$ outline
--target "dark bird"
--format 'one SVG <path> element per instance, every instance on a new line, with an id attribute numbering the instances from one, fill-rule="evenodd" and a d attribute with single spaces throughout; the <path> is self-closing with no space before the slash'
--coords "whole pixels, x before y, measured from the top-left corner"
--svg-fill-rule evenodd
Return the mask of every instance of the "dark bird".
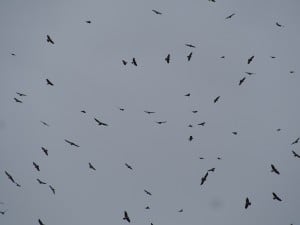
<path id="1" fill-rule="evenodd" d="M 193 110 L 192 113 L 197 113 L 198 111 L 197 110 Z"/>
<path id="2" fill-rule="evenodd" d="M 189 136 L 189 141 L 192 141 L 193 140 L 193 136 Z"/>
<path id="3" fill-rule="evenodd" d="M 235 14 L 236 13 L 233 13 L 231 14 L 224 19 L 229 19 L 233 17 Z"/>
<path id="4" fill-rule="evenodd" d="M 168 121 L 156 121 L 156 123 L 161 125 L 162 124 L 166 123 Z"/>
<path id="5" fill-rule="evenodd" d="M 214 172 L 215 170 L 215 168 L 212 168 L 207 171 L 209 172 Z"/>
<path id="6" fill-rule="evenodd" d="M 18 103 L 24 103 L 22 101 L 16 98 L 13 99 Z"/>
<path id="7" fill-rule="evenodd" d="M 11 53 L 12 56 L 15 56 L 15 53 Z"/>
<path id="8" fill-rule="evenodd" d="M 39 225 L 46 225 L 40 220 L 42 219 L 38 219 Z"/>
<path id="9" fill-rule="evenodd" d="M 125 163 L 125 165 L 128 169 L 133 170 L 133 169 L 129 164 Z"/>
<path id="10" fill-rule="evenodd" d="M 123 60 L 122 61 L 123 65 L 125 66 L 127 63 L 127 61 Z"/>
<path id="11" fill-rule="evenodd" d="M 221 56 L 220 58 L 224 59 L 225 57 L 226 56 Z"/>
<path id="12" fill-rule="evenodd" d="M 294 156 L 294 157 L 299 158 L 300 158 L 300 155 L 298 154 L 294 151 L 292 151 L 292 152 Z"/>
<path id="13" fill-rule="evenodd" d="M 153 12 L 158 15 L 162 15 L 162 13 L 158 11 L 153 9 L 152 12 Z"/>
<path id="14" fill-rule="evenodd" d="M 181 213 L 182 211 L 183 213 L 183 209 L 181 209 L 177 211 Z"/>
<path id="15" fill-rule="evenodd" d="M 47 42 L 50 42 L 48 43 L 54 44 L 54 42 L 48 34 L 47 37 Z"/>
<path id="16" fill-rule="evenodd" d="M 19 183 L 15 183 L 17 187 L 21 187 L 21 185 Z"/>
<path id="17" fill-rule="evenodd" d="M 251 203 L 248 198 L 247 196 L 245 204 L 245 209 L 247 209 L 251 204 Z"/>
<path id="18" fill-rule="evenodd" d="M 184 95 L 187 97 L 191 97 L 189 96 L 192 94 L 188 93 Z"/>
<path id="19" fill-rule="evenodd" d="M 218 96 L 214 99 L 214 103 L 215 103 L 219 100 L 220 96 Z"/>
<path id="20" fill-rule="evenodd" d="M 94 166 L 89 162 L 89 168 L 93 170 L 96 170 Z"/>
<path id="21" fill-rule="evenodd" d="M 145 209 L 150 209 L 150 207 L 148 206 L 146 206 Z"/>
<path id="22" fill-rule="evenodd" d="M 124 111 L 126 109 L 122 108 L 119 107 L 120 112 L 121 111 Z"/>
<path id="23" fill-rule="evenodd" d="M 196 46 L 191 44 L 185 44 L 185 46 L 192 48 L 196 48 Z"/>
<path id="24" fill-rule="evenodd" d="M 219 160 L 223 159 L 221 157 L 217 157 L 218 161 Z"/>
<path id="25" fill-rule="evenodd" d="M 288 72 L 291 74 L 294 74 L 296 72 L 292 70 Z"/>
<path id="26" fill-rule="evenodd" d="M 49 186 L 49 187 L 51 190 L 54 195 L 56 191 L 54 187 L 50 185 Z"/>
<path id="27" fill-rule="evenodd" d="M 277 132 L 281 131 L 281 128 L 277 128 L 276 130 Z"/>
<path id="28" fill-rule="evenodd" d="M 109 125 L 105 123 L 100 121 L 96 118 L 93 119 L 98 123 L 99 126 L 104 125 L 102 126 L 107 126 Z"/>
<path id="29" fill-rule="evenodd" d="M 273 59 L 275 59 L 277 57 L 273 56 L 269 56 Z"/>
<path id="30" fill-rule="evenodd" d="M 279 27 L 284 27 L 284 25 L 280 24 L 277 22 L 276 21 L 276 25 Z"/>
<path id="31" fill-rule="evenodd" d="M 4 215 L 7 211 L 7 210 L 3 211 L 0 211 L 0 214 Z"/>
<path id="32" fill-rule="evenodd" d="M 165 60 L 169 65 L 170 59 L 170 55 L 169 53 L 165 59 Z"/>
<path id="33" fill-rule="evenodd" d="M 39 165 L 34 162 L 33 161 L 33 165 L 37 171 L 40 171 Z"/>
<path id="34" fill-rule="evenodd" d="M 47 183 L 42 181 L 38 178 L 35 180 L 37 180 L 39 184 L 47 184 Z"/>
<path id="35" fill-rule="evenodd" d="M 144 189 L 144 191 L 146 194 L 151 196 L 152 194 L 148 191 Z"/>
<path id="36" fill-rule="evenodd" d="M 213 0 L 207 0 L 210 2 L 214 2 L 215 3 L 217 1 Z"/>
<path id="37" fill-rule="evenodd" d="M 248 64 L 250 64 L 254 58 L 254 55 L 250 57 L 247 61 Z"/>
<path id="38" fill-rule="evenodd" d="M 46 79 L 47 85 L 54 86 L 54 84 L 48 79 Z"/>
<path id="39" fill-rule="evenodd" d="M 235 131 L 231 133 L 234 135 L 235 135 L 239 134 Z"/>
<path id="40" fill-rule="evenodd" d="M 17 94 L 21 97 L 28 96 L 26 94 L 17 92 L 15 93 Z"/>
<path id="41" fill-rule="evenodd" d="M 152 114 L 156 112 L 150 111 L 143 111 L 148 114 Z"/>
<path id="42" fill-rule="evenodd" d="M 191 51 L 187 57 L 188 61 L 190 61 L 193 53 Z"/>
<path id="43" fill-rule="evenodd" d="M 42 147 L 41 148 L 43 152 L 44 152 L 47 157 L 48 155 L 48 150 L 46 148 Z"/>
<path id="44" fill-rule="evenodd" d="M 280 175 L 280 173 L 275 167 L 272 163 L 271 165 L 271 172 L 273 172 L 279 175 Z"/>
<path id="45" fill-rule="evenodd" d="M 206 172 L 205 176 L 201 178 L 201 184 L 199 185 L 203 185 L 206 180 L 208 176 L 208 172 Z"/>
<path id="46" fill-rule="evenodd" d="M 245 72 L 246 74 L 250 76 L 256 73 L 250 72 Z"/>
<path id="47" fill-rule="evenodd" d="M 72 146 L 79 147 L 80 147 L 80 146 L 73 142 L 66 139 L 64 139 L 65 141 L 66 142 Z"/>
<path id="48" fill-rule="evenodd" d="M 15 181 L 11 175 L 6 171 L 5 172 L 6 176 L 7 174 L 8 179 L 10 179 L 14 184 L 15 182 Z"/>
<path id="49" fill-rule="evenodd" d="M 43 121 L 40 121 L 42 124 L 49 127 L 49 124 Z"/>
<path id="50" fill-rule="evenodd" d="M 89 20 L 85 21 L 86 23 L 91 24 L 91 22 L 92 21 Z"/>
<path id="51" fill-rule="evenodd" d="M 199 157 L 200 160 L 201 158 L 201 160 L 205 158 L 203 157 Z"/>
<path id="52" fill-rule="evenodd" d="M 297 144 L 299 142 L 300 138 L 298 137 L 296 140 L 291 143 L 291 145 Z"/>
<path id="53" fill-rule="evenodd" d="M 128 215 L 127 211 L 124 211 L 124 215 L 123 220 L 125 220 L 130 223 L 130 219 Z"/>
<path id="54" fill-rule="evenodd" d="M 85 110 L 81 110 L 82 113 L 86 114 L 86 111 Z"/>
<path id="55" fill-rule="evenodd" d="M 191 124 L 189 124 L 188 127 L 192 128 L 194 126 Z"/>
<path id="56" fill-rule="evenodd" d="M 246 77 L 243 77 L 239 82 L 239 86 L 245 81 Z"/>
<path id="57" fill-rule="evenodd" d="M 136 66 L 137 66 L 137 63 L 135 58 L 133 58 L 131 63 Z"/>
<path id="58" fill-rule="evenodd" d="M 279 196 L 278 197 L 276 193 L 272 192 L 273 196 L 273 200 L 275 200 L 282 201 L 282 200 Z"/>
<path id="59" fill-rule="evenodd" d="M 202 122 L 197 125 L 203 126 L 207 123 L 206 122 Z"/>

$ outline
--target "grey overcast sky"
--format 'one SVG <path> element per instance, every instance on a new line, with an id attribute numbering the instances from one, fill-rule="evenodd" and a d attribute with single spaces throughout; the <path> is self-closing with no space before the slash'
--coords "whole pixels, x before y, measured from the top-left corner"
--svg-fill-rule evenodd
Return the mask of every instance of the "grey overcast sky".
<path id="1" fill-rule="evenodd" d="M 290 144 L 300 136 L 299 75 L 300 0 L 218 0 L 214 3 L 206 0 L 153 0 L 149 1 L 133 0 L 26 0 L 0 0 L 0 203 L 0 211 L 8 210 L 4 215 L 0 214 L 0 225 L 27 225 L 38 224 L 39 217 L 46 225 L 127 224 L 122 218 L 124 210 L 128 212 L 132 225 L 144 224 L 165 225 L 243 225 L 264 224 L 271 225 L 300 224 L 300 181 L 299 177 L 300 159 L 293 156 L 292 150 L 300 155 L 300 144 Z M 216 171 L 209 174 L 206 182 L 200 187 L 201 179 L 209 169 L 215 167 Z M 5 175 L 7 170 L 22 187 L 17 187 Z M 108 127 L 98 126 L 93 117 L 108 124 Z M 66 144 L 64 138 L 79 144 L 79 148 Z M 279 202 L 272 199 L 272 192 L 277 193 L 283 201 Z M 244 208 L 246 196 L 253 203 L 248 209 Z M 271 164 L 275 165 L 281 175 L 271 173 Z M 50 35 L 55 44 L 46 43 L 46 35 Z M 40 165 L 40 173 L 33 168 L 33 161 Z M 42 152 L 41 147 L 49 149 L 48 157 Z M 57 190 L 54 196 L 48 186 L 52 185 Z M 164 57 L 171 55 L 170 64 L 165 63 Z M 137 68 L 130 63 L 134 56 L 137 62 Z M 38 184 L 37 178 L 46 181 L 47 185 Z M 242 86 L 237 85 L 243 77 L 247 77 Z M 97 171 L 89 169 L 88 162 L 93 164 Z M 46 85 L 46 78 L 53 82 L 54 86 Z M 192 59 L 187 62 L 187 55 L 193 51 Z M 256 56 L 249 65 L 247 61 L 252 55 Z M 26 93 L 26 97 L 19 97 L 16 92 Z M 217 96 L 221 96 L 216 105 L 212 102 Z M 152 9 L 160 11 L 162 15 L 153 14 Z M 224 20 L 231 13 L 236 13 L 231 19 Z M 143 110 L 156 111 L 149 116 Z M 125 163 L 131 164 L 133 171 L 126 168 Z M 187 43 L 195 45 L 194 49 L 186 47 Z M 145 195 L 144 189 L 151 192 L 152 196 Z M 159 126 L 155 121 L 168 121 Z M 129 61 L 125 67 L 122 63 L 122 59 Z M 46 121 L 50 126 L 44 126 L 40 121 Z M 14 102 L 15 97 L 24 103 Z M 255 72 L 249 77 L 245 72 Z M 196 125 L 205 121 L 205 126 Z M 189 141 L 191 134 L 195 139 Z M 120 112 L 119 107 L 126 109 Z"/>

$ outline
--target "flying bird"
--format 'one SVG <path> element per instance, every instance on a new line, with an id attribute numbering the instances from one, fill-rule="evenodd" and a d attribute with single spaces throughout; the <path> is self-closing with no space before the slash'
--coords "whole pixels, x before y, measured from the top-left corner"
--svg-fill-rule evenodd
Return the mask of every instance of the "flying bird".
<path id="1" fill-rule="evenodd" d="M 256 73 L 250 72 L 245 72 L 246 74 L 250 76 Z"/>
<path id="2" fill-rule="evenodd" d="M 13 99 L 18 103 L 24 103 L 22 101 L 16 98 Z"/>
<path id="3" fill-rule="evenodd" d="M 201 184 L 199 185 L 203 185 L 205 181 L 206 181 L 208 176 L 208 172 L 206 172 L 205 176 L 201 178 Z"/>
<path id="4" fill-rule="evenodd" d="M 235 135 L 239 134 L 235 131 L 231 133 L 234 135 Z"/>
<path id="5" fill-rule="evenodd" d="M 279 175 L 280 175 L 280 173 L 275 167 L 272 163 L 271 165 L 271 172 L 273 172 Z"/>
<path id="6" fill-rule="evenodd" d="M 196 48 L 196 46 L 191 44 L 185 44 L 185 46 L 192 48 Z"/>
<path id="7" fill-rule="evenodd" d="M 192 113 L 197 113 L 199 111 L 197 110 L 193 110 Z"/>
<path id="8" fill-rule="evenodd" d="M 277 132 L 281 131 L 281 128 L 277 128 L 276 130 Z"/>
<path id="9" fill-rule="evenodd" d="M 291 143 L 291 145 L 297 144 L 299 142 L 300 138 L 298 137 L 296 140 Z"/>
<path id="10" fill-rule="evenodd" d="M 42 219 L 38 219 L 39 225 L 46 225 L 40 220 Z"/>
<path id="11" fill-rule="evenodd" d="M 291 74 L 294 74 L 296 72 L 292 70 L 288 72 Z"/>
<path id="12" fill-rule="evenodd" d="M 130 223 L 130 219 L 128 215 L 127 211 L 124 211 L 124 215 L 123 220 L 125 220 Z"/>
<path id="13" fill-rule="evenodd" d="M 280 24 L 277 22 L 276 21 L 276 25 L 279 27 L 284 27 L 284 25 Z"/>
<path id="14" fill-rule="evenodd" d="M 233 13 L 231 14 L 224 19 L 229 19 L 233 17 L 235 14 L 236 13 Z"/>
<path id="15" fill-rule="evenodd" d="M 220 96 L 218 96 L 214 99 L 214 103 L 215 103 L 219 100 Z"/>
<path id="16" fill-rule="evenodd" d="M 275 59 L 277 57 L 273 56 L 269 56 L 273 59 Z"/>
<path id="17" fill-rule="evenodd" d="M 177 211 L 181 213 L 182 211 L 183 213 L 183 209 L 181 209 Z"/>
<path id="18" fill-rule="evenodd" d="M 49 124 L 43 121 L 40 121 L 42 124 L 49 127 Z"/>
<path id="19" fill-rule="evenodd" d="M 56 191 L 54 187 L 50 185 L 49 186 L 49 187 L 51 190 L 54 195 Z"/>
<path id="20" fill-rule="evenodd" d="M 8 210 L 3 210 L 5 211 L 0 211 L 0 214 L 4 215 L 7 211 Z"/>
<path id="21" fill-rule="evenodd" d="M 152 114 L 156 112 L 150 111 L 143 111 L 148 114 Z"/>
<path id="22" fill-rule="evenodd" d="M 14 184 L 15 182 L 15 181 L 11 175 L 6 171 L 5 172 L 6 176 L 7 174 L 8 179 L 12 181 Z"/>
<path id="23" fill-rule="evenodd" d="M 96 170 L 94 166 L 89 162 L 89 168 L 93 170 Z"/>
<path id="24" fill-rule="evenodd" d="M 200 160 L 201 158 L 201 160 L 205 158 L 203 157 L 199 157 Z"/>
<path id="25" fill-rule="evenodd" d="M 152 194 L 148 191 L 144 189 L 144 191 L 146 194 L 151 196 Z"/>
<path id="26" fill-rule="evenodd" d="M 43 147 L 41 147 L 42 151 L 44 152 L 47 157 L 48 155 L 48 149 L 47 149 Z"/>
<path id="27" fill-rule="evenodd" d="M 160 125 L 166 123 L 168 121 L 156 121 L 156 123 Z"/>
<path id="28" fill-rule="evenodd" d="M 37 171 L 40 171 L 39 165 L 34 162 L 33 161 L 33 165 Z"/>
<path id="29" fill-rule="evenodd" d="M 219 160 L 223 159 L 221 157 L 217 157 L 218 161 Z"/>
<path id="30" fill-rule="evenodd" d="M 26 94 L 18 92 L 15 93 L 17 94 L 21 97 L 28 96 Z"/>
<path id="31" fill-rule="evenodd" d="M 202 122 L 197 125 L 203 126 L 207 123 L 206 122 Z"/>
<path id="32" fill-rule="evenodd" d="M 137 63 L 135 58 L 133 58 L 131 63 L 136 66 L 137 66 Z"/>
<path id="33" fill-rule="evenodd" d="M 47 37 L 47 42 L 50 42 L 48 43 L 54 44 L 54 42 L 48 34 Z"/>
<path id="34" fill-rule="evenodd" d="M 65 141 L 66 142 L 72 146 L 79 147 L 80 147 L 80 146 L 73 142 L 66 139 L 64 139 Z"/>
<path id="35" fill-rule="evenodd" d="M 243 77 L 239 82 L 239 86 L 245 81 L 246 77 Z"/>
<path id="36" fill-rule="evenodd" d="M 86 114 L 86 111 L 85 110 L 81 110 L 82 113 Z"/>
<path id="37" fill-rule="evenodd" d="M 48 183 L 44 182 L 38 178 L 35 180 L 37 180 L 39 184 L 46 184 Z"/>
<path id="38" fill-rule="evenodd" d="M 109 125 L 105 123 L 100 121 L 96 118 L 93 119 L 98 123 L 99 126 L 104 125 L 102 126 L 107 126 Z"/>
<path id="39" fill-rule="evenodd" d="M 189 96 L 192 94 L 188 93 L 184 95 L 187 97 L 191 97 Z"/>
<path id="40" fill-rule="evenodd" d="M 213 0 L 207 0 L 210 2 L 214 2 L 215 3 L 217 1 Z"/>
<path id="41" fill-rule="evenodd" d="M 272 192 L 273 197 L 273 201 L 274 200 L 282 201 L 282 200 L 276 193 Z"/>
<path id="42" fill-rule="evenodd" d="M 187 57 L 188 61 L 190 61 L 193 53 L 191 51 Z"/>
<path id="43" fill-rule="evenodd" d="M 251 204 L 250 200 L 248 198 L 247 196 L 245 204 L 245 209 L 247 209 Z"/>
<path id="44" fill-rule="evenodd" d="M 170 59 L 170 55 L 169 53 L 165 59 L 165 60 L 169 65 Z"/>
<path id="45" fill-rule="evenodd" d="M 292 152 L 294 156 L 294 157 L 299 158 L 300 158 L 300 155 L 298 154 L 294 151 L 292 151 Z"/>
<path id="46" fill-rule="evenodd" d="M 250 57 L 247 61 L 248 64 L 250 64 L 254 58 L 254 55 Z"/>
<path id="47" fill-rule="evenodd" d="M 146 206 L 145 209 L 150 209 L 150 207 L 148 206 Z"/>
<path id="48" fill-rule="evenodd" d="M 46 79 L 47 85 L 54 86 L 54 85 L 48 78 Z"/>
<path id="49" fill-rule="evenodd" d="M 125 66 L 127 63 L 127 61 L 123 60 L 122 61 L 123 65 Z"/>
<path id="50" fill-rule="evenodd" d="M 192 141 L 193 140 L 193 136 L 189 136 L 189 141 Z"/>
<path id="51" fill-rule="evenodd" d="M 87 24 L 91 24 L 91 22 L 92 21 L 89 20 L 85 21 Z"/>
<path id="52" fill-rule="evenodd" d="M 189 124 L 188 127 L 192 128 L 194 126 L 191 124 Z"/>
<path id="53" fill-rule="evenodd" d="M 212 168 L 207 171 L 209 172 L 214 172 L 215 170 L 215 168 Z"/>
<path id="54" fill-rule="evenodd" d="M 15 53 L 11 53 L 12 56 L 15 56 Z"/>
<path id="55" fill-rule="evenodd" d="M 162 15 L 162 13 L 158 11 L 153 9 L 152 12 L 153 12 L 158 15 Z"/>
<path id="56" fill-rule="evenodd" d="M 225 57 L 226 56 L 221 56 L 220 58 L 224 59 Z"/>
<path id="57" fill-rule="evenodd" d="M 125 163 L 125 165 L 128 169 L 133 170 L 133 169 L 129 164 Z"/>
<path id="58" fill-rule="evenodd" d="M 121 111 L 124 111 L 126 109 L 122 108 L 119 107 L 120 112 Z"/>

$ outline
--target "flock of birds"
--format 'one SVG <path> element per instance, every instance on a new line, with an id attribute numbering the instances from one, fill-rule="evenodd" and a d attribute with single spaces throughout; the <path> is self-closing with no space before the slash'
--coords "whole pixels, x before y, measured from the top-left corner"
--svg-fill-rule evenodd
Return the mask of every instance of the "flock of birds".
<path id="1" fill-rule="evenodd" d="M 201 177 L 200 184 L 202 187 L 207 181 L 209 174 L 214 173 L 216 168 L 209 168 L 205 173 L 203 177 Z M 28 95 L 24 93 L 16 92 L 17 96 L 13 98 L 16 103 L 22 103 L 27 96 Z M 36 181 L 41 185 L 47 185 L 53 194 L 55 195 L 56 189 L 50 184 L 44 181 L 37 177 Z M 5 170 L 4 172 L 8 179 L 19 188 L 21 185 L 9 172 Z M 94 117 L 94 120 L 98 126 L 108 127 L 110 125 L 107 123 L 99 120 L 98 118 Z M 284 200 L 276 192 L 272 192 L 272 199 L 280 202 Z M 280 175 L 280 171 L 276 167 L 274 164 L 270 164 L 271 172 L 277 174 L 275 175 Z M 78 148 L 80 147 L 77 143 L 68 139 L 64 139 L 65 142 L 71 146 Z M 130 216 L 126 210 L 124 210 L 123 220 L 127 221 L 129 224 L 131 221 Z M 249 208 L 252 204 L 251 200 L 246 196 L 244 206 L 245 209 Z M 49 44 L 54 45 L 55 43 L 50 35 L 46 35 L 46 40 Z M 131 61 L 131 65 L 138 66 L 138 61 L 134 56 Z M 32 163 L 34 168 L 38 171 L 40 171 L 40 167 L 38 163 L 33 161 Z M 172 55 L 168 54 L 164 59 L 168 65 L 171 61 L 171 56 Z M 300 154 L 293 150 L 291 155 L 296 158 L 300 159 Z M 245 76 L 237 82 L 240 87 L 245 81 L 247 77 Z M 49 151 L 45 147 L 41 147 L 42 152 L 48 157 Z M 188 43 L 184 45 L 190 49 L 194 49 L 197 47 L 195 45 Z M 299 144 L 300 136 L 291 142 L 291 145 Z M 46 80 L 46 85 L 50 86 L 54 86 L 54 83 L 47 78 Z M 247 64 L 249 64 L 254 60 L 255 56 L 253 55 L 247 59 Z M 94 171 L 97 171 L 90 161 L 88 164 L 88 168 Z M 186 56 L 189 62 L 192 58 L 193 53 L 192 51 Z M 163 13 L 157 10 L 153 9 L 152 12 L 157 15 L 162 15 Z M 213 99 L 213 103 L 216 103 L 220 100 L 221 96 L 217 96 Z M 166 119 L 161 121 L 154 121 L 160 125 L 167 123 Z M 129 163 L 125 163 L 126 168 L 133 171 L 133 168 Z M 233 13 L 224 18 L 227 20 L 230 19 L 237 14 Z M 281 29 L 285 26 L 277 22 L 274 24 Z M 128 63 L 128 61 L 124 59 L 120 60 L 125 67 Z M 157 113 L 154 111 L 143 110 L 147 114 L 152 114 Z M 206 121 L 201 122 L 196 125 L 202 126 L 206 126 Z M 44 222 L 39 217 L 38 222 L 40 225 L 44 225 Z M 49 127 L 50 125 L 44 121 L 40 121 L 43 125 Z M 151 197 L 152 193 L 145 189 L 144 192 Z M 0 210 L 0 214 L 4 215 L 7 211 L 7 209 L 3 210 Z M 194 137 L 192 135 L 188 137 L 188 141 L 193 141 Z M 256 73 L 250 72 L 244 72 L 249 76 L 250 76 Z M 238 135 L 238 131 L 233 131 L 232 134 L 234 135 Z M 92 21 L 88 20 L 87 19 L 86 23 L 91 25 Z M 184 97 L 190 97 L 191 93 L 187 93 Z M 4 202 L 0 202 L 1 207 L 6 204 Z M 81 113 L 86 114 L 86 110 L 81 110 Z M 183 208 L 177 211 L 179 212 L 183 212 Z M 124 108 L 119 108 L 120 111 L 124 111 Z M 197 113 L 197 110 L 193 110 L 192 113 Z M 291 70 L 290 73 L 292 74 L 296 72 Z M 10 55 L 16 56 L 15 52 Z M 211 2 L 215 2 L 215 0 L 208 0 Z M 191 127 L 194 125 L 190 124 L 187 126 Z M 279 127 L 277 130 L 278 131 L 282 130 Z M 216 159 L 221 160 L 221 156 Z M 271 58 L 276 58 L 275 56 L 271 56 Z M 225 58 L 225 56 L 221 56 L 221 58 Z M 148 205 L 145 209 L 149 209 Z M 200 159 L 204 159 L 202 156 Z"/>

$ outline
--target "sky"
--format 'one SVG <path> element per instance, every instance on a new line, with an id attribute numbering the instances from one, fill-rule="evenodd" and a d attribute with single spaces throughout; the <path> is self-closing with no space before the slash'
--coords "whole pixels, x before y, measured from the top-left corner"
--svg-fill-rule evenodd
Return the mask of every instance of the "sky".
<path id="1" fill-rule="evenodd" d="M 299 44 L 300 2 L 296 0 L 237 1 L 233 0 L 210 2 L 206 0 L 166 0 L 162 1 L 114 0 L 55 0 L 51 1 L 39 0 L 1 0 L 0 5 L 0 200 L 0 211 L 6 211 L 0 218 L 0 225 L 37 225 L 40 218 L 44 224 L 80 225 L 89 223 L 128 224 L 123 218 L 123 212 L 127 211 L 132 224 L 194 225 L 203 223 L 208 225 L 299 224 L 300 159 L 293 156 L 292 151 L 300 154 L 300 144 L 290 145 L 300 136 L 299 77 Z M 210 172 L 205 183 L 200 185 L 202 178 L 210 168 L 215 168 L 215 172 Z M 5 176 L 5 170 L 22 186 L 18 187 Z M 272 199 L 272 191 L 282 198 L 282 203 Z M 271 163 L 280 171 L 280 175 L 271 172 Z M 79 147 L 70 146 L 63 139 L 74 141 Z M 252 204 L 246 210 L 244 206 L 247 196 Z M 94 118 L 108 124 L 108 126 L 98 126 Z M 47 34 L 53 39 L 54 45 L 46 41 Z M 40 147 L 47 147 L 49 155 L 44 154 Z M 168 65 L 164 59 L 169 53 L 171 58 Z M 40 172 L 33 167 L 33 161 L 39 165 Z M 56 192 L 54 196 L 48 185 L 54 186 Z M 48 86 L 45 79 L 50 80 L 55 86 Z M 15 92 L 21 92 L 28 96 L 19 97 Z M 153 14 L 152 9 L 160 11 L 162 15 Z M 247 77 L 242 85 L 238 85 L 242 77 Z M 187 56 L 192 51 L 192 59 L 187 62 Z M 137 67 L 131 63 L 133 56 L 137 62 Z M 149 197 L 143 189 L 149 190 L 153 194 Z M 189 48 L 184 44 L 193 44 L 197 48 Z M 246 62 L 251 56 L 255 56 L 250 64 Z M 95 171 L 89 168 L 89 161 L 95 167 Z M 48 184 L 39 184 L 37 177 Z M 230 19 L 224 19 L 232 13 L 236 14 Z M 150 116 L 144 110 L 155 111 Z M 125 163 L 131 165 L 133 170 L 126 168 Z M 50 126 L 44 125 L 39 121 L 46 121 Z M 122 59 L 128 62 L 125 67 L 122 63 Z M 244 72 L 254 72 L 251 77 Z M 219 95 L 219 102 L 212 102 Z M 22 103 L 15 102 L 14 98 L 20 99 Z M 168 121 L 159 125 L 156 121 Z M 196 125 L 205 121 L 205 126 Z"/>

